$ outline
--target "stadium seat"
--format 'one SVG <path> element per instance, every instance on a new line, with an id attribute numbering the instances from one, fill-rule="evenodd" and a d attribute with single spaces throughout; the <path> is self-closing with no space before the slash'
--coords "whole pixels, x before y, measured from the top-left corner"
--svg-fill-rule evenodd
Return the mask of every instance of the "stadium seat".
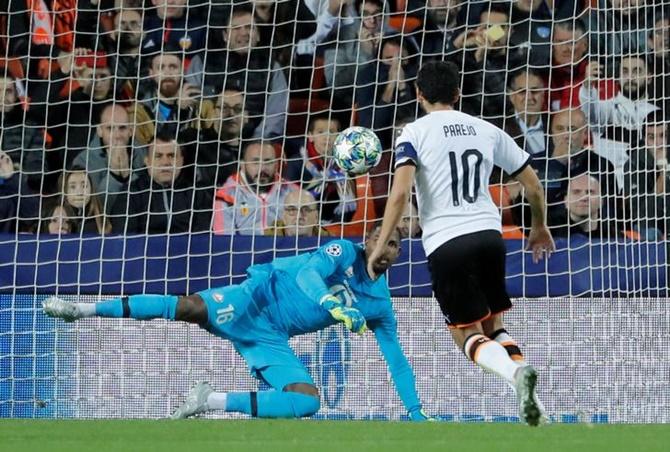
<path id="1" fill-rule="evenodd" d="M 418 18 L 410 16 L 408 16 L 404 13 L 392 15 L 389 19 L 389 24 L 392 28 L 403 32 L 404 33 L 411 33 L 422 25 L 422 21 Z"/>
<path id="2" fill-rule="evenodd" d="M 333 236 L 342 236 L 346 237 L 353 236 L 363 236 L 367 228 L 371 222 L 378 218 L 374 205 L 374 199 L 368 174 L 356 178 L 356 187 L 357 207 L 354 215 L 350 222 L 334 224 L 325 226 L 324 229 L 328 230 Z"/>
<path id="3" fill-rule="evenodd" d="M 508 189 L 507 189 L 506 185 L 500 184 L 489 185 L 489 191 L 494 202 L 501 212 L 502 222 L 503 225 L 515 225 L 514 222 L 511 209 L 512 204 Z"/>

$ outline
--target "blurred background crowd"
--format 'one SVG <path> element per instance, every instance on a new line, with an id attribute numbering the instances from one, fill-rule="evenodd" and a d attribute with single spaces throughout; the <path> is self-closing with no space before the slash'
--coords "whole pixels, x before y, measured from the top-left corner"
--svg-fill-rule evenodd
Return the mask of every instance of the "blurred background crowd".
<path id="1" fill-rule="evenodd" d="M 361 235 L 366 223 L 382 215 L 392 173 L 394 139 L 403 126 L 423 114 L 417 104 L 413 81 L 422 63 L 432 59 L 454 60 L 462 72 L 460 109 L 504 128 L 532 157 L 532 163 L 546 189 L 549 223 L 556 237 L 580 235 L 594 239 L 663 240 L 670 226 L 667 106 L 670 100 L 670 0 L 252 0 L 2 0 L 0 14 L 0 232 L 50 234 L 156 234 L 210 231 L 216 234 L 265 234 L 282 236 Z M 385 150 L 382 161 L 368 176 L 346 177 L 329 156 L 336 133 L 351 125 L 370 127 L 379 135 Z M 499 170 L 491 178 L 490 195 L 502 211 L 505 237 L 520 238 L 527 232 L 530 216 L 520 186 Z M 410 203 L 399 226 L 406 238 L 421 236 L 414 202 Z"/>

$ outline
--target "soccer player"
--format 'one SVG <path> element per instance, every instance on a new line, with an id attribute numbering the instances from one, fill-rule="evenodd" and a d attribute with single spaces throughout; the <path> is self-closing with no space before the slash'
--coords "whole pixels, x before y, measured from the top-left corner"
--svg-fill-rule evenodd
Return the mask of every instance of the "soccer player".
<path id="1" fill-rule="evenodd" d="M 373 280 L 367 275 L 367 256 L 376 245 L 380 230 L 378 225 L 369 232 L 365 248 L 346 240 L 332 241 L 313 252 L 277 259 L 270 263 L 251 266 L 247 271 L 248 278 L 241 284 L 207 290 L 189 296 L 135 295 L 93 304 L 66 302 L 55 297 L 44 300 L 43 309 L 47 315 L 70 321 L 91 316 L 142 319 L 162 318 L 195 323 L 216 336 L 230 340 L 247 363 L 253 376 L 268 383 L 274 390 L 254 392 L 215 392 L 209 384 L 201 382 L 194 386 L 183 405 L 172 414 L 172 418 L 183 418 L 211 410 L 245 413 L 255 417 L 270 418 L 294 418 L 314 415 L 320 408 L 319 393 L 311 376 L 287 343 L 290 337 L 320 330 L 340 322 L 353 332 L 363 334 L 368 327 L 372 329 L 389 369 L 398 393 L 413 421 L 430 420 L 423 411 L 415 386 L 415 377 L 397 339 L 397 325 L 384 272 L 396 261 L 400 252 L 398 230 L 393 230 L 373 268 L 380 277 Z"/>
<path id="2" fill-rule="evenodd" d="M 459 98 L 460 75 L 456 66 L 449 62 L 428 62 L 420 69 L 416 83 L 417 99 L 428 114 L 405 127 L 396 142 L 395 157 L 395 173 L 377 246 L 368 259 L 368 271 L 371 276 L 376 273 L 375 266 L 384 261 L 385 252 L 382 244 L 392 236 L 407 202 L 415 177 L 420 220 L 423 229 L 422 242 L 426 253 L 434 292 L 455 342 L 474 363 L 504 378 L 516 391 L 521 419 L 530 425 L 538 425 L 544 415 L 535 394 L 537 373 L 525 360 L 517 344 L 504 328 L 502 313 L 512 307 L 505 285 L 505 264 L 506 250 L 501 234 L 500 215 L 489 194 L 488 183 L 493 165 L 498 165 L 522 184 L 532 212 L 532 228 L 528 238 L 528 245 L 536 262 L 544 255 L 548 256 L 555 247 L 545 222 L 543 190 L 535 173 L 529 165 L 530 156 L 518 147 L 510 136 L 491 124 L 453 109 Z"/>

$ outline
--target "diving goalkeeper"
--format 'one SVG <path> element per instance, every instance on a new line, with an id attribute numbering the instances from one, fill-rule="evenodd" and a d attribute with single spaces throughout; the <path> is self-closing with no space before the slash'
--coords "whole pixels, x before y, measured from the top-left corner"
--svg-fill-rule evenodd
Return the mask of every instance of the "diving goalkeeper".
<path id="1" fill-rule="evenodd" d="M 159 318 L 195 323 L 216 336 L 230 340 L 239 354 L 245 359 L 253 376 L 268 383 L 274 390 L 254 392 L 215 392 L 209 384 L 201 381 L 191 389 L 185 401 L 172 415 L 176 420 L 212 410 L 244 413 L 259 418 L 296 418 L 314 415 L 320 408 L 319 393 L 310 374 L 289 346 L 288 339 L 293 336 L 318 331 L 341 321 L 352 332 L 362 334 L 369 328 L 373 331 L 382 353 L 387 363 L 398 393 L 412 421 L 427 420 L 416 391 L 414 374 L 401 348 L 397 335 L 397 325 L 384 272 L 398 259 L 400 251 L 399 232 L 395 232 L 384 246 L 381 258 L 376 261 L 374 271 L 382 276 L 372 281 L 365 270 L 369 253 L 375 249 L 380 230 L 379 226 L 371 230 L 364 248 L 346 240 L 332 241 L 313 252 L 277 259 L 270 263 L 251 266 L 247 271 L 248 278 L 241 284 L 207 290 L 189 296 L 135 295 L 97 303 L 70 303 L 53 296 L 43 302 L 44 314 L 70 321 L 95 316 L 145 320 Z"/>

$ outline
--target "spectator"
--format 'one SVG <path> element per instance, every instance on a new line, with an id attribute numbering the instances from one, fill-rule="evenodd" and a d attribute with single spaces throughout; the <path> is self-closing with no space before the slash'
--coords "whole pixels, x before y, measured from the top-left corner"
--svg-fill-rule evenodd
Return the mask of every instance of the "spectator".
<path id="1" fill-rule="evenodd" d="M 262 235 L 265 230 L 282 218 L 285 198 L 289 192 L 296 190 L 297 186 L 280 178 L 278 160 L 273 146 L 266 142 L 254 141 L 247 144 L 244 149 L 242 161 L 238 173 L 230 177 L 222 187 L 215 191 L 213 230 L 215 234 L 225 234 Z"/>
<path id="2" fill-rule="evenodd" d="M 653 74 L 654 78 L 653 86 L 654 90 L 653 98 L 656 106 L 666 112 L 670 111 L 670 18 L 662 14 L 658 14 L 655 18 L 653 28 L 648 33 L 647 46 L 650 56 L 648 68 Z"/>
<path id="3" fill-rule="evenodd" d="M 30 188 L 38 193 L 42 187 L 42 174 L 49 169 L 43 167 L 44 141 L 43 130 L 31 118 L 27 117 L 20 104 L 15 81 L 8 77 L 0 77 L 0 122 L 2 130 L 0 144 L 0 148 L 14 163 L 18 164 Z"/>
<path id="4" fill-rule="evenodd" d="M 356 0 L 357 10 L 359 15 L 351 25 L 342 28 L 336 44 L 326 47 L 323 51 L 325 80 L 327 85 L 333 88 L 333 101 L 339 106 L 350 107 L 353 102 L 356 75 L 362 67 L 376 58 L 379 53 L 382 35 L 390 30 L 383 15 L 386 4 L 384 0 Z"/>
<path id="5" fill-rule="evenodd" d="M 133 130 L 127 110 L 118 104 L 107 104 L 101 112 L 96 131 L 87 151 L 81 153 L 75 158 L 73 165 L 85 168 L 94 186 L 99 188 L 100 192 L 105 194 L 104 205 L 104 210 L 107 214 L 111 213 L 117 196 L 125 189 L 129 180 L 138 178 L 139 170 L 144 167 L 144 159 L 146 155 L 146 148 L 134 148 L 132 141 Z"/>
<path id="6" fill-rule="evenodd" d="M 398 224 L 398 228 L 402 239 L 409 238 L 415 238 L 420 237 L 422 232 L 417 208 L 411 200 L 407 205 Z"/>
<path id="7" fill-rule="evenodd" d="M 160 129 L 148 147 L 148 152 L 145 158 L 146 171 L 141 173 L 137 179 L 131 180 L 126 195 L 118 196 L 114 206 L 114 233 L 157 234 L 195 232 L 208 230 L 211 218 L 211 190 L 194 189 L 191 181 L 184 176 L 183 167 L 184 158 L 181 145 L 175 138 L 174 132 L 167 129 Z"/>
<path id="8" fill-rule="evenodd" d="M 314 55 L 318 45 L 322 43 L 330 36 L 338 33 L 338 29 L 340 25 L 352 25 L 355 23 L 354 18 L 356 14 L 351 0 L 303 0 L 317 20 L 316 30 L 312 35 L 297 42 L 295 49 L 296 55 Z"/>
<path id="9" fill-rule="evenodd" d="M 154 8 L 145 15 L 145 21 L 144 25 L 145 35 L 142 46 L 144 50 L 152 53 L 161 51 L 166 48 L 180 48 L 189 58 L 204 49 L 207 36 L 207 27 L 194 15 L 190 15 L 186 4 L 188 0 L 150 0 Z"/>
<path id="10" fill-rule="evenodd" d="M 38 218 L 38 199 L 26 184 L 25 179 L 21 177 L 21 173 L 17 171 L 10 155 L 0 149 L 0 232 L 9 233 L 15 233 L 30 230 L 30 228 Z"/>
<path id="11" fill-rule="evenodd" d="M 431 59 L 442 59 L 450 50 L 450 42 L 458 35 L 464 31 L 467 20 L 467 7 L 463 9 L 464 0 L 426 0 L 423 21 L 423 26 L 418 31 L 423 34 L 415 39 L 421 43 L 421 54 L 424 60 Z"/>
<path id="12" fill-rule="evenodd" d="M 84 168 L 75 166 L 64 171 L 59 178 L 58 185 L 60 191 L 63 195 L 63 205 L 69 206 L 74 212 L 74 218 L 78 225 L 78 231 L 82 233 L 107 234 L 111 232 L 112 226 L 105 214 L 98 196 L 99 192 L 92 182 L 90 177 Z"/>
<path id="13" fill-rule="evenodd" d="M 202 186 L 222 186 L 229 177 L 237 172 L 241 152 L 242 140 L 246 135 L 245 127 L 248 123 L 248 113 L 244 105 L 244 93 L 234 87 L 227 87 L 215 100 L 216 106 L 213 110 L 213 116 L 197 137 L 194 130 L 190 142 L 185 147 L 186 154 L 196 162 L 196 182 Z"/>
<path id="14" fill-rule="evenodd" d="M 613 239 L 620 235 L 614 222 L 604 219 L 602 215 L 603 202 L 600 184 L 596 178 L 585 172 L 569 179 L 567 192 L 564 199 L 565 218 L 558 223 L 553 223 L 552 234 L 556 237 L 571 237 L 576 235 L 585 236 L 591 239 L 600 239 L 604 240 Z"/>
<path id="15" fill-rule="evenodd" d="M 461 103 L 461 110 L 468 113 L 481 117 L 497 125 L 502 125 L 506 102 L 504 89 L 506 74 L 509 70 L 514 70 L 516 63 L 511 57 L 509 44 L 511 4 L 506 2 L 495 2 L 481 12 L 478 26 L 473 30 L 466 30 L 457 35 L 452 42 L 452 48 L 457 52 L 452 57 L 463 69 L 463 79 Z"/>
<path id="16" fill-rule="evenodd" d="M 530 49 L 536 52 L 540 51 L 548 53 L 550 48 L 551 36 L 551 27 L 554 19 L 553 6 L 549 6 L 545 0 L 518 0 L 513 3 L 510 21 L 513 27 L 510 37 L 510 45 L 522 53 L 528 54 Z"/>
<path id="17" fill-rule="evenodd" d="M 144 38 L 141 11 L 133 9 L 120 9 L 114 18 L 114 29 L 111 35 L 111 40 L 108 53 L 112 62 L 111 66 L 114 70 L 115 80 L 115 100 L 135 100 L 138 95 L 138 83 L 141 75 L 140 66 L 141 44 Z"/>
<path id="18" fill-rule="evenodd" d="M 580 19 L 570 19 L 554 22 L 552 30 L 551 50 L 550 54 L 546 54 L 542 48 L 531 51 L 531 60 L 536 67 L 549 67 L 550 69 L 547 75 L 547 85 L 550 91 L 549 107 L 553 112 L 566 108 L 575 108 L 579 106 L 579 87 L 584 79 L 588 62 L 586 57 L 588 50 L 588 41 L 585 27 Z"/>
<path id="19" fill-rule="evenodd" d="M 512 117 L 508 117 L 505 124 L 505 131 L 516 140 L 520 147 L 527 151 L 530 155 L 545 154 L 547 146 L 547 138 L 548 118 L 546 112 L 546 99 L 547 93 L 546 86 L 539 72 L 531 68 L 518 69 L 508 77 L 508 96 L 512 109 Z"/>
<path id="20" fill-rule="evenodd" d="M 206 57 L 196 56 L 189 67 L 186 79 L 189 85 L 203 88 L 205 95 L 217 95 L 227 86 L 237 85 L 246 95 L 245 105 L 249 112 L 250 127 L 254 130 L 253 134 L 255 138 L 273 138 L 283 135 L 288 104 L 288 85 L 282 69 L 272 57 L 269 49 L 257 46 L 259 39 L 252 10 L 246 4 L 236 4 L 231 12 L 229 20 L 223 31 L 224 49 L 213 48 L 207 52 Z"/>
<path id="21" fill-rule="evenodd" d="M 300 151 L 299 167 L 301 172 L 300 178 L 305 189 L 310 192 L 320 204 L 321 210 L 320 220 L 322 224 L 329 224 L 350 221 L 355 213 L 357 206 L 355 181 L 347 177 L 331 157 L 331 150 L 336 136 L 340 129 L 340 121 L 326 114 L 316 114 L 310 118 L 306 143 Z M 294 170 L 289 169 L 289 174 L 295 174 Z"/>
<path id="22" fill-rule="evenodd" d="M 379 59 L 371 61 L 359 69 L 356 79 L 355 99 L 358 109 L 358 125 L 374 129 L 380 136 L 384 147 L 390 147 L 393 121 L 396 115 L 406 116 L 416 112 L 417 107 L 415 90 L 413 84 L 418 70 L 416 59 L 409 55 L 415 55 L 416 51 L 411 49 L 409 41 L 397 35 L 386 37 L 382 40 Z"/>
<path id="23" fill-rule="evenodd" d="M 587 77 L 579 92 L 582 109 L 588 116 L 591 127 L 595 134 L 631 144 L 638 142 L 638 134 L 643 123 L 648 114 L 658 108 L 647 101 L 647 95 L 650 90 L 650 80 L 645 59 L 632 55 L 621 57 L 618 69 L 618 79 L 621 90 L 615 97 L 608 99 L 601 99 L 598 86 L 593 83 L 603 76 L 601 67 L 596 63 L 589 64 L 587 71 Z"/>
<path id="24" fill-rule="evenodd" d="M 60 70 L 53 74 L 50 82 L 44 82 L 37 88 L 30 110 L 46 119 L 49 135 L 53 137 L 50 166 L 52 170 L 62 169 L 64 161 L 66 168 L 82 150 L 86 149 L 93 136 L 93 125 L 98 117 L 100 108 L 112 96 L 112 80 L 108 57 L 105 52 L 94 52 L 89 49 L 78 48 L 72 53 L 61 53 L 58 59 Z"/>
<path id="25" fill-rule="evenodd" d="M 181 130 L 189 128 L 199 128 L 199 115 L 207 116 L 212 114 L 205 109 L 211 105 L 200 101 L 201 92 L 199 88 L 189 83 L 184 83 L 183 77 L 182 52 L 178 50 L 172 49 L 150 56 L 150 63 L 149 76 L 153 83 L 150 91 L 131 108 L 130 114 L 136 125 L 135 138 L 140 145 L 146 145 L 152 140 L 156 133 L 156 126 L 174 128 Z"/>
<path id="26" fill-rule="evenodd" d="M 42 205 L 42 211 L 37 232 L 39 234 L 64 235 L 77 233 L 77 225 L 75 219 L 75 213 L 69 204 L 63 204 L 60 197 L 56 197 L 49 200 L 45 200 Z"/>
<path id="27" fill-rule="evenodd" d="M 645 4 L 647 0 L 598 0 L 597 6 L 591 8 L 591 13 L 585 20 L 591 39 L 591 53 L 598 56 L 622 56 L 628 54 L 638 54 L 644 51 L 646 40 L 646 30 L 650 27 L 647 23 L 647 9 Z"/>
<path id="28" fill-rule="evenodd" d="M 319 226 L 319 210 L 318 205 L 313 195 L 310 192 L 300 189 L 288 193 L 285 197 L 282 217 L 270 228 L 265 230 L 265 235 L 276 236 L 307 236 L 311 237 L 326 236 L 331 235 L 327 230 Z"/>
<path id="29" fill-rule="evenodd" d="M 642 231 L 653 229 L 659 229 L 667 233 L 665 213 L 666 191 L 670 177 L 670 168 L 668 164 L 668 124 L 662 111 L 656 110 L 647 116 L 642 131 L 642 141 L 639 146 L 631 147 L 628 152 L 629 157 L 624 166 L 624 189 L 626 216 L 635 224 L 634 228 Z"/>
<path id="30" fill-rule="evenodd" d="M 581 110 L 571 109 L 553 113 L 550 119 L 551 142 L 548 154 L 536 156 L 531 163 L 545 187 L 548 207 L 559 202 L 564 198 L 567 188 L 567 183 L 569 179 L 579 174 L 588 173 L 598 178 L 603 195 L 606 199 L 605 213 L 609 217 L 614 215 L 617 199 L 620 189 L 616 182 L 614 167 L 611 162 L 595 153 L 586 146 L 587 129 L 585 116 Z"/>

